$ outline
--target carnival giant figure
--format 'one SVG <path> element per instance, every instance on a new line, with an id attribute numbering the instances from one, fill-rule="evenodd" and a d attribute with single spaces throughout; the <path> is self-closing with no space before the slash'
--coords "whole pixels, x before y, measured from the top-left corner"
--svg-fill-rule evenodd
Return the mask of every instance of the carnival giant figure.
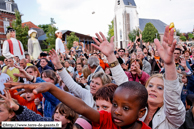
<path id="1" fill-rule="evenodd" d="M 16 38 L 16 33 L 14 29 L 12 28 L 8 28 L 6 34 L 7 40 L 4 41 L 3 46 L 3 56 L 7 58 L 7 59 L 13 57 L 18 56 L 20 60 L 21 59 L 25 58 L 25 56 L 24 51 L 22 43 L 18 40 Z"/>

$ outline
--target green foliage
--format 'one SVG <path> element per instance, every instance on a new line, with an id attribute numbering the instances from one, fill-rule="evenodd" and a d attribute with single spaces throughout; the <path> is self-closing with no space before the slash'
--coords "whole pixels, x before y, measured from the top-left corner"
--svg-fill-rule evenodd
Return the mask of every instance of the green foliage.
<path id="1" fill-rule="evenodd" d="M 143 32 L 142 33 L 142 40 L 143 38 L 144 42 L 148 42 L 153 43 L 155 38 L 156 38 L 156 33 L 157 35 L 157 37 L 160 41 L 160 37 L 158 31 L 153 24 L 149 22 L 149 23 L 146 24 Z"/>
<path id="2" fill-rule="evenodd" d="M 28 39 L 27 35 L 28 36 L 29 27 L 28 26 L 22 27 L 22 23 L 21 16 L 19 12 L 20 11 L 15 11 L 16 21 L 15 19 L 12 23 L 12 28 L 16 30 L 16 39 L 22 42 L 24 49 L 25 50 L 27 50 L 27 45 Z"/>
<path id="3" fill-rule="evenodd" d="M 43 25 L 38 25 L 39 28 L 43 29 L 43 30 L 46 34 L 48 32 L 49 24 L 41 24 Z"/>
<path id="4" fill-rule="evenodd" d="M 181 36 L 181 33 L 179 29 L 176 29 L 176 36 Z"/>
<path id="5" fill-rule="evenodd" d="M 188 39 L 183 35 L 181 36 L 180 37 L 180 38 L 182 41 L 186 41 Z"/>
<path id="6" fill-rule="evenodd" d="M 107 26 L 109 26 L 108 37 L 107 38 L 110 43 L 110 40 L 113 35 L 114 37 L 114 21 L 112 19 L 111 23 L 112 24 Z"/>
<path id="7" fill-rule="evenodd" d="M 4 56 L 0 56 L 0 61 L 4 61 L 5 57 Z"/>
<path id="8" fill-rule="evenodd" d="M 191 33 L 189 33 L 188 36 L 189 39 L 193 39 L 194 37 L 194 35 Z"/>
<path id="9" fill-rule="evenodd" d="M 135 41 L 137 35 L 139 37 L 140 32 L 138 28 L 137 28 L 135 29 L 128 34 L 129 39 L 133 42 Z"/>
<path id="10" fill-rule="evenodd" d="M 57 29 L 57 28 L 51 25 L 48 25 L 48 32 L 46 34 L 46 38 L 47 36 L 46 42 L 44 42 L 47 46 L 48 44 L 48 49 L 50 49 L 50 50 L 55 48 L 55 41 L 56 39 L 55 32 Z"/>
<path id="11" fill-rule="evenodd" d="M 75 32 L 71 32 L 69 36 L 68 34 L 66 38 L 67 42 L 67 48 L 70 50 L 73 46 L 73 42 L 75 41 L 79 41 L 79 39 L 75 34 Z"/>

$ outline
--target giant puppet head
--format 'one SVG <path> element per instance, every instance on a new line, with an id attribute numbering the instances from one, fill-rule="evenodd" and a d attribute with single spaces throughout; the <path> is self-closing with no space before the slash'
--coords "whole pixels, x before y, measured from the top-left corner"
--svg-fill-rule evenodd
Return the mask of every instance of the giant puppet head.
<path id="1" fill-rule="evenodd" d="M 16 38 L 16 33 L 14 29 L 10 27 L 8 27 L 6 33 L 6 35 L 7 39 L 14 38 Z"/>

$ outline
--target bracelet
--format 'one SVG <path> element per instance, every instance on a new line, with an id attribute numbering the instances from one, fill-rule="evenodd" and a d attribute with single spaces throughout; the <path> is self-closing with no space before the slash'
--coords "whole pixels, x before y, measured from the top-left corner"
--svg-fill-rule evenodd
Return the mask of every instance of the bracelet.
<path id="1" fill-rule="evenodd" d="M 62 70 L 63 68 L 63 67 L 59 69 L 55 69 L 58 71 Z"/>
<path id="2" fill-rule="evenodd" d="M 35 78 L 33 75 L 33 79 L 29 82 L 33 82 Z"/>
<path id="3" fill-rule="evenodd" d="M 108 64 L 110 68 L 112 68 L 118 65 L 119 64 L 118 60 L 117 60 L 113 62 Z"/>
<path id="4" fill-rule="evenodd" d="M 188 71 L 184 71 L 187 73 L 191 70 L 188 69 Z"/>

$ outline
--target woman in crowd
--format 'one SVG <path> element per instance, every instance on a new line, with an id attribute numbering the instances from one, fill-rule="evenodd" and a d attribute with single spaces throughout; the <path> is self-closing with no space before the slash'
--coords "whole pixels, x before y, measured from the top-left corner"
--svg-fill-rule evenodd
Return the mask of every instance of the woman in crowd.
<path id="1" fill-rule="evenodd" d="M 142 85 L 145 85 L 146 82 L 149 77 L 150 77 L 146 72 L 142 71 L 142 67 L 143 65 L 141 61 L 142 60 L 137 59 L 135 60 L 133 60 L 130 62 L 131 64 L 130 70 L 125 72 L 128 77 L 128 80 L 131 81 L 141 82 Z"/>
<path id="2" fill-rule="evenodd" d="M 173 56 L 174 50 L 177 41 L 173 41 L 173 37 L 174 29 L 172 29 L 169 33 L 169 27 L 168 25 L 165 29 L 164 40 L 161 46 L 160 42 L 156 39 L 155 40 L 155 44 L 159 53 L 161 58 L 164 60 L 165 68 L 165 76 L 163 77 L 160 75 L 154 75 L 150 77 L 146 84 L 147 89 L 148 93 L 148 105 L 147 110 L 145 116 L 141 119 L 139 119 L 143 121 L 153 129 L 175 129 L 181 126 L 183 123 L 185 119 L 185 109 L 180 97 L 182 88 L 180 85 L 176 70 L 175 64 Z M 110 49 L 114 48 L 113 41 L 113 37 L 110 44 L 105 37 L 101 32 L 102 39 L 97 33 L 96 36 L 98 37 L 99 41 L 93 38 L 97 44 L 97 45 L 92 44 L 98 49 L 105 55 L 106 55 L 109 62 L 115 62 L 116 58 L 114 54 L 114 51 Z M 124 82 L 128 81 L 126 74 L 124 74 L 122 69 L 120 65 L 117 65 L 117 66 L 111 69 L 115 80 L 117 83 L 121 81 Z M 113 70 L 117 69 L 117 71 Z M 99 42 L 100 40 L 101 44 Z M 99 45 L 101 46 L 96 46 Z"/>

